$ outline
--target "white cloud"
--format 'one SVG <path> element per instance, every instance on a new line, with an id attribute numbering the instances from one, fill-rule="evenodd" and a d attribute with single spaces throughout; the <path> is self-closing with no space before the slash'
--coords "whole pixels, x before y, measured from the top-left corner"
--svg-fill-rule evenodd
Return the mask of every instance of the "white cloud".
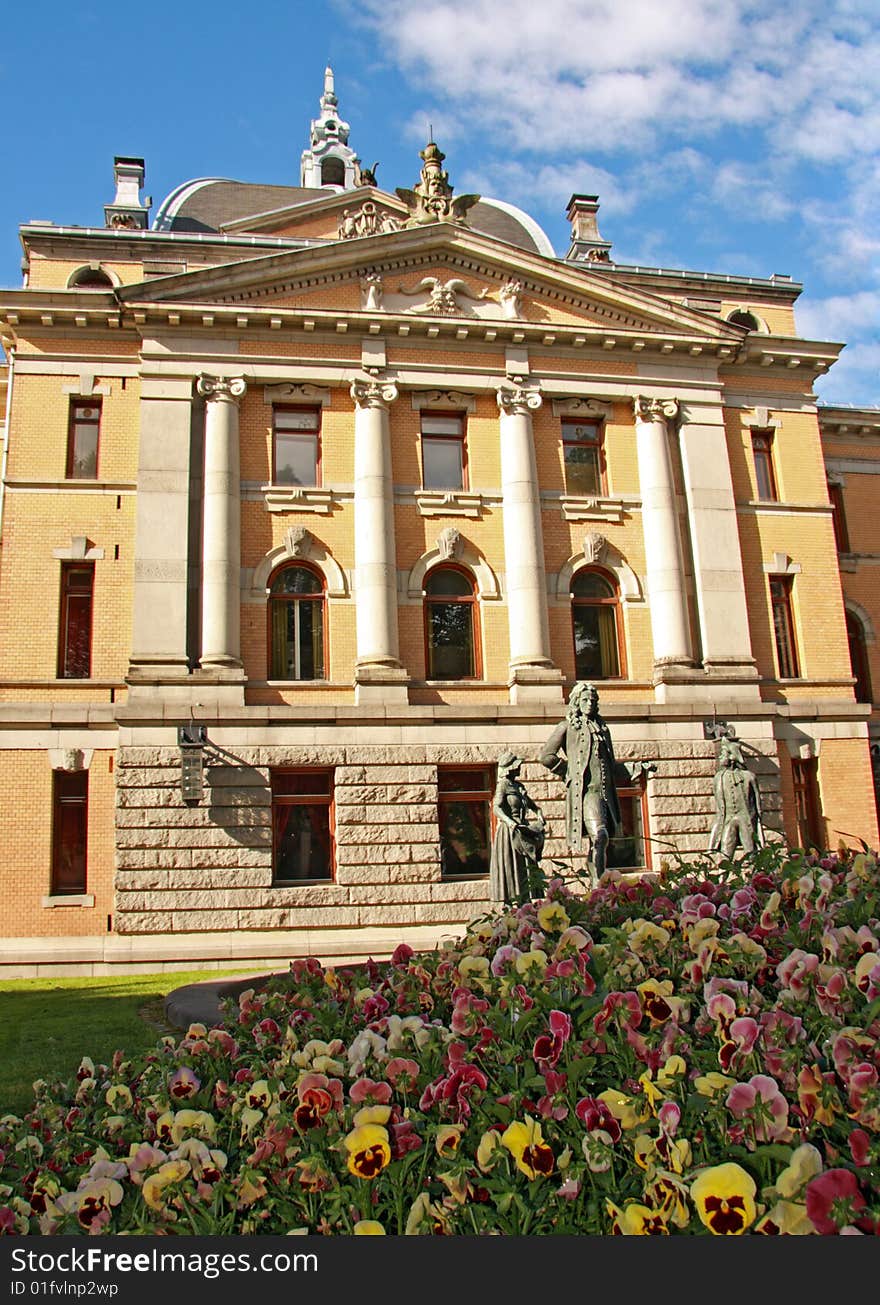
<path id="1" fill-rule="evenodd" d="M 816 382 L 816 391 L 823 403 L 841 403 L 872 406 L 877 405 L 880 386 L 880 343 L 867 342 L 848 346 L 828 374 Z"/>
<path id="2" fill-rule="evenodd" d="M 870 289 L 858 293 L 814 299 L 805 294 L 798 302 L 796 312 L 799 331 L 811 339 L 845 341 L 866 332 L 876 334 L 880 323 L 880 289 Z"/>

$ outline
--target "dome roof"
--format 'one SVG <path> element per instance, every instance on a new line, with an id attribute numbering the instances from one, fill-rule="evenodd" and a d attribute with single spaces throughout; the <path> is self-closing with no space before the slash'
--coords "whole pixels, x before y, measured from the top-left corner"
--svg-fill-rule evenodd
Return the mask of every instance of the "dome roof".
<path id="1" fill-rule="evenodd" d="M 228 179 L 207 177 L 195 179 L 182 184 L 169 194 L 158 208 L 153 229 L 169 232 L 218 232 L 227 224 L 331 197 L 339 193 L 336 189 L 253 184 Z M 503 201 L 484 197 L 469 211 L 466 225 L 474 230 L 529 252 L 556 257 L 551 242 L 541 227 L 525 211 Z"/>

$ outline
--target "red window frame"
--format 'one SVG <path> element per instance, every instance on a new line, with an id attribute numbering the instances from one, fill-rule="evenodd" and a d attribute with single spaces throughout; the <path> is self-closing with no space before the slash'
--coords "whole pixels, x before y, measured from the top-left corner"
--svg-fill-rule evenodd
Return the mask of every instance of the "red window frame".
<path id="1" fill-rule="evenodd" d="M 632 835 L 618 832 L 609 842 L 608 867 L 624 871 L 633 870 L 650 870 L 652 866 L 652 857 L 648 815 L 647 788 L 644 779 L 625 785 L 615 785 L 622 816 L 625 802 L 632 802 L 637 805 L 639 818 L 641 823 L 641 837 L 645 860 L 640 864 L 612 864 L 612 848 L 615 843 L 626 837 L 635 837 L 635 826 Z"/>
<path id="2" fill-rule="evenodd" d="M 471 615 L 471 634 L 473 669 L 472 674 L 458 677 L 455 682 L 470 682 L 482 679 L 481 634 L 475 577 L 465 568 L 451 563 L 444 563 L 432 568 L 425 578 L 425 585 L 439 572 L 456 572 L 464 577 L 470 586 L 470 595 L 456 594 L 445 595 L 441 593 L 423 594 L 423 614 L 425 670 L 426 679 L 433 680 L 437 678 L 432 673 L 432 665 L 429 608 L 433 604 L 461 603 L 470 607 Z"/>
<path id="3" fill-rule="evenodd" d="M 451 882 L 486 878 L 489 873 L 492 841 L 494 836 L 495 822 L 492 806 L 496 782 L 495 768 L 489 765 L 466 764 L 458 765 L 438 766 L 437 774 L 438 792 L 438 827 L 440 842 L 441 880 Z M 443 860 L 444 810 L 454 803 L 482 808 L 481 813 L 486 835 L 486 861 L 485 870 L 446 871 Z M 466 779 L 471 776 L 485 780 L 482 784 L 466 785 Z M 443 786 L 457 780 L 461 786 L 456 788 Z"/>
<path id="4" fill-rule="evenodd" d="M 291 886 L 335 882 L 336 876 L 335 801 L 335 776 L 333 767 L 283 767 L 273 769 L 270 775 L 272 810 L 273 847 L 272 860 L 272 886 Z M 279 874 L 280 845 L 286 822 L 282 822 L 282 813 L 293 807 L 306 807 L 313 813 L 309 818 L 312 831 L 326 837 L 328 874 L 319 876 L 300 876 L 284 877 Z M 316 817 L 318 811 L 326 813 L 326 826 L 322 817 L 319 831 Z"/>
<path id="5" fill-rule="evenodd" d="M 751 434 L 752 447 L 755 470 L 756 496 L 758 501 L 779 501 L 778 487 L 775 473 L 773 453 L 774 438 L 773 429 L 753 430 Z"/>
<path id="6" fill-rule="evenodd" d="M 572 618 L 572 643 L 577 679 L 611 679 L 626 678 L 627 674 L 623 633 L 622 611 L 618 584 L 613 576 L 600 567 L 583 567 L 573 575 L 571 594 Z M 577 651 L 574 634 L 574 617 L 576 607 L 613 607 L 616 645 L 617 669 L 613 675 L 581 674 L 577 669 Z M 608 584 L 613 592 L 607 597 L 586 598 L 576 596 L 574 591 L 577 580 L 587 575 L 595 575 Z"/>
<path id="7" fill-rule="evenodd" d="M 287 486 L 292 482 L 278 480 L 278 436 L 315 436 L 315 455 L 314 480 L 311 485 L 303 485 L 304 488 L 313 488 L 322 486 L 322 420 L 323 410 L 321 406 L 285 405 L 274 405 L 273 410 L 272 435 L 272 485 Z M 300 429 L 279 430 L 278 416 L 285 413 L 312 414 L 315 419 L 315 429 L 304 427 Z"/>
<path id="8" fill-rule="evenodd" d="M 421 460 L 422 485 L 423 489 L 466 490 L 469 486 L 466 428 L 466 414 L 459 411 L 422 410 L 420 414 Z M 460 451 L 460 460 L 461 468 L 460 485 L 428 485 L 426 475 L 425 440 L 458 444 Z M 437 431 L 426 431 L 425 425 L 435 419 L 442 421 L 456 421 L 458 425 L 457 433 Z"/>
<path id="9" fill-rule="evenodd" d="M 604 442 L 604 423 L 601 419 L 585 421 L 577 418 L 562 418 L 562 436 L 563 470 L 566 494 L 573 495 L 603 497 L 607 495 L 607 473 Z M 594 449 L 596 457 L 596 488 L 592 493 L 576 487 L 570 487 L 568 481 L 568 465 L 566 454 L 566 447 L 581 447 Z M 592 430 L 593 434 L 589 437 L 569 434 L 579 428 Z"/>
<path id="10" fill-rule="evenodd" d="M 292 684 L 312 684 L 329 679 L 328 658 L 328 621 L 325 578 L 318 568 L 297 560 L 293 562 L 287 561 L 273 571 L 268 583 L 269 596 L 267 602 L 267 679 Z M 295 603 L 311 602 L 320 604 L 321 611 L 322 675 L 309 679 L 303 677 L 290 678 L 274 674 L 273 657 L 273 630 L 274 608 L 277 604 Z M 314 575 L 320 584 L 320 592 L 300 595 L 271 594 L 272 585 L 282 572 L 290 569 L 302 569 Z"/>
<path id="11" fill-rule="evenodd" d="M 62 562 L 61 572 L 57 677 L 65 679 L 88 679 L 91 675 L 94 594 L 94 562 Z"/>
<path id="12" fill-rule="evenodd" d="M 796 679 L 801 677 L 792 605 L 793 578 L 789 576 L 770 576 L 771 613 L 779 679 Z"/>
<path id="13" fill-rule="evenodd" d="M 791 768 L 794 798 L 795 817 L 798 845 L 805 850 L 815 848 L 820 851 L 825 849 L 822 834 L 818 780 L 818 759 L 814 757 L 792 759 Z"/>
<path id="14" fill-rule="evenodd" d="M 79 895 L 86 893 L 87 877 L 88 790 L 88 770 L 70 772 L 55 770 L 53 774 L 52 813 L 51 889 L 51 895 Z"/>
<path id="15" fill-rule="evenodd" d="M 72 399 L 69 407 L 67 448 L 65 478 L 70 479 L 97 479 L 100 447 L 100 427 L 102 412 L 102 404 L 100 399 Z M 79 428 L 94 428 L 95 434 L 94 473 L 89 475 L 77 474 L 76 469 L 77 445 Z"/>

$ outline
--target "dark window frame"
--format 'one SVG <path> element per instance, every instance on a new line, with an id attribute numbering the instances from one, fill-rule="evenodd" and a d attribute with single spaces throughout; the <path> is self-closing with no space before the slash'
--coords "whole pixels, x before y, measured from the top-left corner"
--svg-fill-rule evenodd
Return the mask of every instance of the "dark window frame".
<path id="1" fill-rule="evenodd" d="M 561 436 L 565 493 L 569 496 L 590 497 L 606 497 L 608 493 L 607 466 L 605 451 L 605 423 L 603 419 L 587 420 L 572 417 L 562 419 Z M 596 489 L 591 491 L 570 487 L 568 481 L 568 465 L 566 454 L 566 447 L 581 447 L 594 449 L 596 456 Z M 572 430 L 577 427 L 592 427 L 595 432 L 594 438 L 575 437 L 566 434 L 567 430 Z"/>
<path id="2" fill-rule="evenodd" d="M 320 884 L 335 883 L 337 870 L 336 843 L 335 768 L 315 766 L 286 766 L 271 768 L 270 775 L 271 809 L 272 817 L 272 887 L 292 887 Z M 326 832 L 328 851 L 328 874 L 317 877 L 280 877 L 278 873 L 279 863 L 280 826 L 279 811 L 295 806 L 326 809 Z M 285 779 L 303 776 L 326 777 L 328 793 L 284 793 L 276 790 L 281 788 Z"/>
<path id="3" fill-rule="evenodd" d="M 289 684 L 308 684 L 323 683 L 329 678 L 328 667 L 328 610 L 326 588 L 326 578 L 319 568 L 300 559 L 287 559 L 270 574 L 267 586 L 267 679 L 275 682 Z M 274 669 L 273 628 L 275 606 L 297 603 L 309 602 L 320 605 L 322 668 L 322 675 L 311 677 L 291 677 L 275 674 Z M 316 577 L 320 586 L 320 593 L 305 594 L 272 594 L 272 587 L 284 571 L 301 569 Z"/>
<path id="4" fill-rule="evenodd" d="M 52 828 L 50 892 L 52 896 L 69 896 L 82 895 L 87 892 L 88 868 L 88 770 L 68 771 L 54 770 L 52 777 Z"/>
<path id="5" fill-rule="evenodd" d="M 838 553 L 850 553 L 850 548 L 843 493 L 843 486 L 838 482 L 828 481 L 827 486 L 829 499 L 832 509 L 832 520 L 835 542 Z"/>
<path id="6" fill-rule="evenodd" d="M 576 679 L 592 679 L 603 680 L 628 678 L 623 627 L 622 606 L 617 578 L 603 567 L 588 565 L 575 572 L 571 579 L 570 596 L 572 623 L 572 642 L 576 672 Z M 601 607 L 613 607 L 617 665 L 616 673 L 609 675 L 581 674 L 578 668 L 578 658 L 574 628 L 575 612 L 578 607 L 586 608 Z M 587 598 L 575 596 L 574 590 L 577 580 L 587 575 L 596 575 L 611 588 L 612 594 L 606 598 Z"/>
<path id="7" fill-rule="evenodd" d="M 71 398 L 68 414 L 68 429 L 65 474 L 65 479 L 90 480 L 97 480 L 101 440 L 101 423 L 103 412 L 101 397 L 94 399 Z M 77 434 L 80 427 L 95 428 L 94 474 L 88 475 L 76 474 L 77 446 Z M 84 417 L 80 414 L 93 412 L 97 415 Z"/>
<path id="8" fill-rule="evenodd" d="M 494 766 L 476 763 L 437 765 L 438 806 L 438 833 L 440 845 L 440 869 L 442 882 L 461 882 L 488 879 L 490 864 L 492 843 L 495 831 L 495 818 L 493 810 L 493 800 L 497 779 Z M 444 826 L 443 809 L 453 804 L 475 806 L 482 805 L 486 838 L 486 867 L 484 871 L 446 872 L 443 863 L 443 848 Z M 442 787 L 441 776 L 452 776 L 457 774 L 485 777 L 487 782 L 481 787 L 476 786 L 456 789 Z"/>
<path id="9" fill-rule="evenodd" d="M 420 412 L 420 451 L 422 488 L 426 490 L 466 491 L 469 487 L 469 478 L 467 436 L 467 412 L 453 410 L 423 409 Z M 458 444 L 460 452 L 461 474 L 461 485 L 428 485 L 426 475 L 425 440 Z M 433 419 L 456 420 L 459 426 L 458 433 L 431 432 L 425 430 L 425 423 Z"/>
<path id="10" fill-rule="evenodd" d="M 755 471 L 756 501 L 763 502 L 776 502 L 780 501 L 774 461 L 774 448 L 775 440 L 773 428 L 753 428 L 751 432 L 751 440 L 753 460 Z"/>
<path id="11" fill-rule="evenodd" d="M 873 703 L 872 687 L 864 626 L 858 616 L 849 609 L 845 609 L 845 618 L 848 646 L 852 673 L 855 680 L 854 691 L 856 701 L 871 704 Z"/>
<path id="12" fill-rule="evenodd" d="M 784 575 L 772 575 L 769 580 L 772 625 L 778 675 L 779 679 L 802 679 L 793 608 L 793 577 Z"/>
<path id="13" fill-rule="evenodd" d="M 272 410 L 271 485 L 281 487 L 296 487 L 294 482 L 278 480 L 278 436 L 314 436 L 315 446 L 314 479 L 311 485 L 302 484 L 301 488 L 321 488 L 323 483 L 322 454 L 323 450 L 322 427 L 323 409 L 320 405 L 275 404 Z M 279 430 L 277 418 L 282 413 L 295 413 L 312 414 L 315 418 L 315 430 L 304 428 L 300 430 Z"/>
<path id="14" fill-rule="evenodd" d="M 427 681 L 445 683 L 469 683 L 482 680 L 483 676 L 481 649 L 481 635 L 478 593 L 475 577 L 467 568 L 450 562 L 443 562 L 432 567 L 425 577 L 424 586 L 439 572 L 456 572 L 464 577 L 471 589 L 470 595 L 456 594 L 428 594 L 423 590 L 423 621 L 425 672 Z M 471 617 L 471 639 L 473 674 L 455 677 L 454 681 L 434 676 L 432 662 L 431 624 L 428 611 L 432 605 L 447 604 L 458 603 L 470 607 Z"/>
<path id="15" fill-rule="evenodd" d="M 92 657 L 94 610 L 94 587 L 95 569 L 93 561 L 65 561 L 61 563 L 57 669 L 57 679 L 90 679 L 92 674 Z M 86 630 L 82 647 L 76 650 L 76 623 L 80 619 Z M 89 576 L 89 584 L 78 589 L 73 586 L 72 579 L 77 573 Z M 81 606 L 84 614 L 78 617 L 77 610 Z M 75 661 L 78 654 L 82 660 Z"/>

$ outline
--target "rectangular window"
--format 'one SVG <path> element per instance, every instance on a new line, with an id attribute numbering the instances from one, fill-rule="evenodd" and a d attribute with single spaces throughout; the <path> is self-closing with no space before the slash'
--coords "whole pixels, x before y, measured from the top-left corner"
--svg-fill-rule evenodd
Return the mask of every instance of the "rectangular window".
<path id="1" fill-rule="evenodd" d="M 842 554 L 850 551 L 843 496 L 843 487 L 838 483 L 828 481 L 828 492 L 833 511 L 832 520 L 837 551 Z"/>
<path id="2" fill-rule="evenodd" d="M 752 443 L 756 480 L 757 500 L 778 501 L 778 496 L 773 464 L 773 430 L 752 430 Z"/>
<path id="3" fill-rule="evenodd" d="M 61 601 L 59 625 L 58 678 L 88 678 L 91 674 L 91 660 L 94 564 L 64 562 L 61 571 Z"/>
<path id="4" fill-rule="evenodd" d="M 648 825 L 646 788 L 644 782 L 635 785 L 630 781 L 624 785 L 617 784 L 616 788 L 621 814 L 621 823 L 616 833 L 609 841 L 606 860 L 607 867 L 620 870 L 651 869 L 650 845 L 646 837 Z"/>
<path id="5" fill-rule="evenodd" d="M 71 400 L 69 418 L 66 473 L 66 478 L 93 479 L 97 477 L 98 442 L 101 411 L 101 403 L 94 400 Z"/>
<path id="6" fill-rule="evenodd" d="M 818 782 L 818 758 L 792 759 L 792 774 L 797 835 L 797 845 L 806 850 L 813 848 L 823 851 L 825 841 L 822 835 L 822 824 L 820 813 Z"/>
<path id="7" fill-rule="evenodd" d="M 88 771 L 53 771 L 53 806 L 51 881 L 51 895 L 82 894 L 86 892 L 88 781 Z"/>
<path id="8" fill-rule="evenodd" d="M 494 775 L 491 767 L 438 767 L 438 814 L 440 841 L 441 873 L 443 879 L 454 879 L 466 876 L 487 876 L 489 872 L 491 837 L 491 804 L 494 791 Z"/>
<path id="9" fill-rule="evenodd" d="M 421 417 L 422 475 L 424 489 L 442 489 L 453 490 L 466 488 L 466 456 L 464 418 L 461 414 L 439 414 L 423 411 Z"/>
<path id="10" fill-rule="evenodd" d="M 602 496 L 607 493 L 605 478 L 602 422 L 592 421 L 564 420 L 562 424 L 562 437 L 566 492 L 573 495 Z"/>
<path id="11" fill-rule="evenodd" d="M 334 794 L 333 771 L 330 767 L 275 770 L 271 775 L 273 834 L 273 883 L 288 884 L 332 880 L 334 871 Z"/>
<path id="12" fill-rule="evenodd" d="M 320 485 L 320 409 L 297 409 L 275 407 L 273 411 L 273 484 L 313 487 Z"/>
<path id="13" fill-rule="evenodd" d="M 779 677 L 785 679 L 799 678 L 800 672 L 798 663 L 792 607 L 792 578 L 788 576 L 776 576 L 770 578 L 770 588 L 773 625 Z"/>

